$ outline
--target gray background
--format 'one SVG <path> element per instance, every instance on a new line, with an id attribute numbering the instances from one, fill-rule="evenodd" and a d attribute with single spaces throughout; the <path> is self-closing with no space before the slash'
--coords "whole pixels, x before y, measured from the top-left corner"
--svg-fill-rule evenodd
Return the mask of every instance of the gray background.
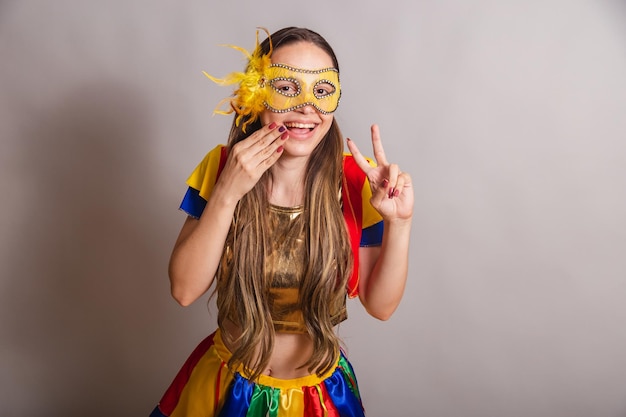
<path id="1" fill-rule="evenodd" d="M 142 0 L 74 1 L 0 1 L 0 407 L 2 416 L 147 416 L 195 344 L 214 328 L 214 312 L 207 312 L 206 297 L 185 310 L 170 299 L 166 270 L 168 257 L 184 216 L 177 211 L 187 175 L 208 149 L 225 140 L 231 117 L 211 116 L 214 105 L 230 91 L 213 85 L 200 71 L 220 76 L 244 66 L 239 52 L 218 46 L 227 43 L 253 48 L 255 27 L 309 26 L 326 36 L 340 57 L 344 92 L 337 117 L 344 132 L 370 154 L 369 124 L 379 122 L 389 158 L 413 175 L 416 199 L 409 282 L 402 304 L 390 321 L 382 323 L 367 316 L 357 301 L 349 302 L 351 319 L 339 329 L 356 367 L 369 417 L 626 417 L 626 134 L 626 9 L 623 1 L 477 1 L 233 2 Z"/>

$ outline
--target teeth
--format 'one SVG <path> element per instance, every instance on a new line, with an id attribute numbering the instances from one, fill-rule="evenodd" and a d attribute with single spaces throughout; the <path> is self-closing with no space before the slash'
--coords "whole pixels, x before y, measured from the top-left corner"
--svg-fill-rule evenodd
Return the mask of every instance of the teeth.
<path id="1" fill-rule="evenodd" d="M 294 123 L 285 123 L 286 126 L 290 128 L 300 128 L 311 129 L 315 127 L 315 124 Z"/>

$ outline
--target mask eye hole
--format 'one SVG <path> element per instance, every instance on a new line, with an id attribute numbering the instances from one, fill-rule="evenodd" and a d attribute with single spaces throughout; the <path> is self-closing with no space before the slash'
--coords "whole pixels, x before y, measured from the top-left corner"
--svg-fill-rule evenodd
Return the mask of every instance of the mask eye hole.
<path id="1" fill-rule="evenodd" d="M 288 78 L 275 78 L 270 83 L 273 89 L 280 94 L 288 97 L 292 97 L 296 96 L 300 94 L 301 88 L 299 83 L 296 79 Z"/>
<path id="2" fill-rule="evenodd" d="M 330 81 L 326 80 L 319 80 L 315 85 L 314 90 L 314 94 L 316 98 L 321 99 L 329 96 L 335 93 L 336 87 Z"/>

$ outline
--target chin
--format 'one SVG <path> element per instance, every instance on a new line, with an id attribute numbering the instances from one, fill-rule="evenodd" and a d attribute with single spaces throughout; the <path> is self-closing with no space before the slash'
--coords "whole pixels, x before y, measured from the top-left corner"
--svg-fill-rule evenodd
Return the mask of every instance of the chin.
<path id="1" fill-rule="evenodd" d="M 305 143 L 292 141 L 292 139 L 287 139 L 287 141 L 284 145 L 284 154 L 294 157 L 307 157 L 311 155 L 316 147 L 317 143 L 315 145 L 311 143 Z"/>
<path id="2" fill-rule="evenodd" d="M 284 145 L 284 150 L 295 156 L 306 156 L 310 155 L 323 140 L 325 135 L 314 135 L 308 138 L 296 137 L 289 137 Z"/>

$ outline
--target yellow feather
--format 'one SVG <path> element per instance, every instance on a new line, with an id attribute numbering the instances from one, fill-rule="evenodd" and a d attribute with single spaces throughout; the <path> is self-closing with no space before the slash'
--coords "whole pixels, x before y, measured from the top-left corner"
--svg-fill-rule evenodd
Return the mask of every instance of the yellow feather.
<path id="1" fill-rule="evenodd" d="M 270 49 L 268 54 L 262 54 L 260 49 L 259 38 L 259 29 L 264 30 L 269 39 L 270 35 L 266 28 L 257 28 L 256 37 L 256 45 L 252 55 L 242 47 L 231 45 L 224 45 L 239 51 L 247 57 L 248 61 L 245 72 L 233 72 L 220 79 L 212 76 L 203 70 L 203 74 L 212 81 L 219 85 L 224 86 L 236 84 L 240 86 L 234 91 L 233 96 L 224 99 L 220 101 L 214 111 L 214 114 L 221 114 L 225 115 L 236 112 L 237 116 L 235 120 L 237 127 L 244 116 L 250 116 L 241 129 L 245 132 L 247 126 L 257 120 L 260 114 L 265 108 L 265 104 L 267 96 L 267 91 L 264 85 L 266 72 L 271 64 L 272 43 L 270 38 Z M 230 105 L 228 109 L 221 109 L 226 102 Z"/>

